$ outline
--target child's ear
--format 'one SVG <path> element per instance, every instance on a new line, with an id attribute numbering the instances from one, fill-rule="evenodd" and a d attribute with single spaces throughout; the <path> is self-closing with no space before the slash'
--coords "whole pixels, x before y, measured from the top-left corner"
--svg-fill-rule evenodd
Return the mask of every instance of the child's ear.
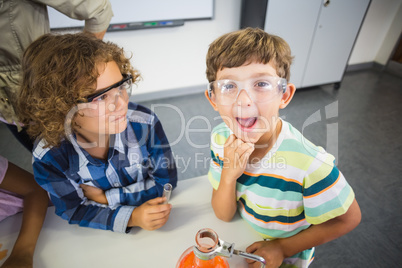
<path id="1" fill-rule="evenodd" d="M 289 104 L 295 93 L 296 89 L 296 86 L 295 88 L 294 84 L 289 83 L 288 82 L 286 91 L 287 92 L 283 93 L 281 101 L 279 108 L 282 109 L 283 109 Z"/>
<path id="2" fill-rule="evenodd" d="M 209 102 L 215 111 L 218 111 L 217 106 L 211 99 L 208 93 L 208 89 L 207 91 L 206 89 L 204 93 Z"/>

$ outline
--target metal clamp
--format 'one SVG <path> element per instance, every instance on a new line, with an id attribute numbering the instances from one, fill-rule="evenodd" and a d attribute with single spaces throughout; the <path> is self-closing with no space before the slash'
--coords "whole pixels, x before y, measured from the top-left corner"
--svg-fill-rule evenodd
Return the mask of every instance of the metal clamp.
<path id="1" fill-rule="evenodd" d="M 200 259 L 205 260 L 209 260 L 217 256 L 221 256 L 223 257 L 230 258 L 234 255 L 236 255 L 249 259 L 260 262 L 261 264 L 261 268 L 264 268 L 266 263 L 264 258 L 260 256 L 242 251 L 234 249 L 234 243 L 229 243 L 219 239 L 218 244 L 216 248 L 208 252 L 203 252 L 198 249 L 196 245 L 193 248 L 194 254 Z"/>

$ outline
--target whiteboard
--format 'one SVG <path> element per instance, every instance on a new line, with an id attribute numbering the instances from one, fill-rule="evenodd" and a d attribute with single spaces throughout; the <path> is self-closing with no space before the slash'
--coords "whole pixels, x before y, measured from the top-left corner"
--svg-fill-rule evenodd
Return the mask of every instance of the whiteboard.
<path id="1" fill-rule="evenodd" d="M 133 27 L 128 27 L 127 29 L 144 26 L 176 26 L 181 24 L 173 23 L 176 21 L 203 19 L 213 19 L 214 0 L 127 0 L 110 0 L 114 15 L 111 20 L 111 25 L 108 30 L 119 29 L 119 27 L 111 27 L 114 25 L 118 25 L 135 26 Z M 49 20 L 51 29 L 81 28 L 84 27 L 84 21 L 72 19 L 48 6 Z M 151 22 L 163 22 L 159 23 L 149 23 Z"/>

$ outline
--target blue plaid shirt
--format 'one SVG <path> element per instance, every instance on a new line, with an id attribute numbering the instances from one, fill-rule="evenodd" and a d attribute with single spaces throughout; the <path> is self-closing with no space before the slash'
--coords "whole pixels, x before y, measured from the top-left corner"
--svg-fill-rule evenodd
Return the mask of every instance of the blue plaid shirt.
<path id="1" fill-rule="evenodd" d="M 149 200 L 162 195 L 164 183 L 170 183 L 175 187 L 177 183 L 177 171 L 171 149 L 160 122 L 155 114 L 145 107 L 129 102 L 127 117 L 128 122 L 126 130 L 121 133 L 111 136 L 107 162 L 92 157 L 78 145 L 73 135 L 69 136 L 70 141 L 64 140 L 59 148 L 43 148 L 45 144 L 44 140 L 39 141 L 33 152 L 33 168 L 36 181 L 48 192 L 55 207 L 56 214 L 67 220 L 71 224 L 78 224 L 82 226 L 119 232 L 128 232 L 127 224 L 134 208 Z M 109 205 L 100 204 L 86 198 L 79 184 L 85 184 L 103 189 Z"/>

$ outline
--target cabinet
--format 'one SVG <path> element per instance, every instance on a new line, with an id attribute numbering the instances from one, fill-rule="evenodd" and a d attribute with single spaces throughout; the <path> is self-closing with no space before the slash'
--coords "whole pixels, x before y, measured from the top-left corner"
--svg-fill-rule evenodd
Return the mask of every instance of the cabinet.
<path id="1" fill-rule="evenodd" d="M 371 0 L 308 0 L 304 1 L 296 0 L 268 0 L 267 3 L 265 21 L 263 28 L 266 32 L 277 35 L 285 39 L 289 44 L 294 57 L 294 61 L 291 67 L 291 77 L 290 81 L 298 87 L 307 87 L 325 84 L 335 83 L 336 87 L 339 87 L 341 81 L 356 39 Z"/>

